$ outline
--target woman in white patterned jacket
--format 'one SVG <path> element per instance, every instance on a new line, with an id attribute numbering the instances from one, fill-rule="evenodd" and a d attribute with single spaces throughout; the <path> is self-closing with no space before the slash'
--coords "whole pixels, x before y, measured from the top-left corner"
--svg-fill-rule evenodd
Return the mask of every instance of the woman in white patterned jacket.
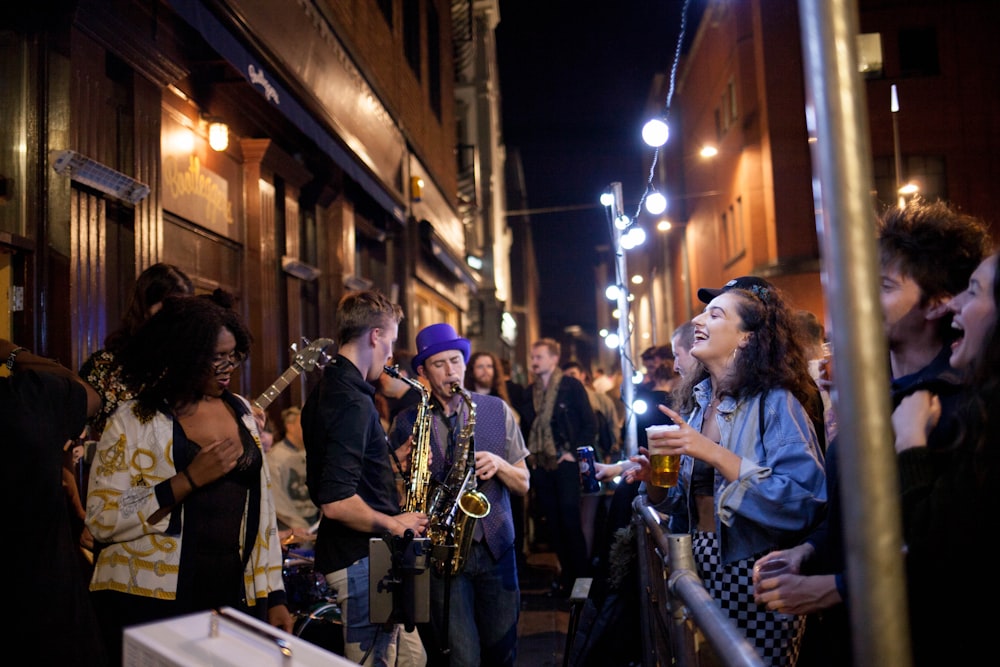
<path id="1" fill-rule="evenodd" d="M 228 391 L 232 373 L 248 355 L 251 336 L 231 307 L 232 297 L 218 289 L 213 296 L 172 298 L 136 333 L 119 354 L 124 380 L 139 389 L 135 399 L 122 404 L 108 421 L 92 464 L 87 503 L 87 525 L 95 539 L 98 552 L 90 591 L 113 664 L 120 664 L 123 627 L 229 605 L 291 632 L 293 620 L 287 608 L 282 573 L 282 555 L 273 503 L 256 420 L 246 399 Z"/>

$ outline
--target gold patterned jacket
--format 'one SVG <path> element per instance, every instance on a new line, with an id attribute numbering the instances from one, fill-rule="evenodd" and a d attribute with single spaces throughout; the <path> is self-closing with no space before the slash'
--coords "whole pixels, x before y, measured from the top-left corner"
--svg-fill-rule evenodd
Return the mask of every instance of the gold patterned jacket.
<path id="1" fill-rule="evenodd" d="M 162 508 L 154 488 L 177 474 L 173 454 L 173 420 L 161 411 L 148 420 L 139 419 L 134 412 L 136 401 L 126 401 L 109 419 L 98 446 L 92 466 L 88 492 L 86 524 L 96 541 L 104 544 L 95 563 L 90 589 L 94 591 L 109 590 L 166 600 L 176 599 L 183 530 L 183 503 L 155 524 L 147 519 Z M 244 572 L 246 600 L 251 605 L 275 591 L 283 591 L 282 552 L 277 530 L 267 460 L 262 465 L 259 522 L 256 541 Z M 245 398 L 231 395 L 246 407 L 246 412 L 238 417 L 260 447 L 259 431 Z M 248 514 L 244 509 L 244 531 Z M 174 516 L 179 513 L 180 524 Z"/>

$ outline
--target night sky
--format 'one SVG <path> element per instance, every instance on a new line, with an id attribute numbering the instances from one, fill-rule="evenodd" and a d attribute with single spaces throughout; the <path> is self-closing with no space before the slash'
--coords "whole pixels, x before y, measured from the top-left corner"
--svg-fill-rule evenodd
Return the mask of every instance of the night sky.
<path id="1" fill-rule="evenodd" d="M 650 107 L 662 113 L 667 99 L 652 100 L 653 107 L 647 106 L 655 73 L 668 71 L 673 61 L 681 19 L 682 0 L 624 0 L 614 3 L 584 3 L 561 0 L 501 0 L 497 38 L 505 145 L 521 153 L 540 280 L 541 335 L 561 338 L 565 327 L 576 324 L 592 335 L 596 334 L 595 289 L 592 278 L 597 246 L 612 242 L 605 212 L 598 199 L 613 181 L 622 182 L 625 211 L 632 216 L 645 189 L 653 149 L 643 144 L 640 133 Z M 687 40 L 693 31 L 689 24 Z"/>

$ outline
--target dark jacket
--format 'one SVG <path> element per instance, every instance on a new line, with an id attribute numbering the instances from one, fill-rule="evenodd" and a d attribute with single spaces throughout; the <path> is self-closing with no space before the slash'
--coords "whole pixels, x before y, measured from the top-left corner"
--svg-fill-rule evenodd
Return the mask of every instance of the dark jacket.
<path id="1" fill-rule="evenodd" d="M 574 454 L 577 446 L 593 445 L 597 432 L 597 423 L 584 385 L 577 379 L 563 375 L 560 381 L 552 418 L 552 430 L 557 450 L 561 452 L 569 452 Z M 533 384 L 526 388 L 520 412 L 522 429 L 527 439 L 536 415 L 535 407 L 533 403 Z"/>

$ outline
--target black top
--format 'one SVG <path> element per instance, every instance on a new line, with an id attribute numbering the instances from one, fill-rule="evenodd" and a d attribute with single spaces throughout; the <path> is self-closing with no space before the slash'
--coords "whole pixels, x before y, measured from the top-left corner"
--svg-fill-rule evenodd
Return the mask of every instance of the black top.
<path id="1" fill-rule="evenodd" d="M 106 662 L 79 557 L 78 546 L 72 537 L 69 512 L 62 484 L 63 445 L 81 433 L 87 421 L 86 394 L 82 384 L 68 378 L 21 369 L 11 377 L 0 378 L 0 422 L 2 426 L 5 457 L 3 468 L 3 508 L 17 523 L 10 536 L 22 550 L 11 554 L 8 560 L 13 567 L 7 578 L 9 599 L 17 605 L 16 613 L 8 615 L 6 635 L 29 647 L 32 662 L 37 664 L 98 665 Z"/>
<path id="2" fill-rule="evenodd" d="M 392 469 L 387 438 L 374 403 L 375 389 L 346 357 L 339 355 L 324 368 L 322 380 L 311 392 L 302 408 L 301 421 L 307 461 L 307 483 L 313 502 L 319 507 L 357 495 L 374 510 L 389 515 L 400 514 L 398 494 Z M 356 531 L 339 522 L 321 517 L 315 547 L 315 568 L 325 574 L 341 569 L 368 555 L 368 542 L 371 537 L 383 537 L 379 534 Z"/>
<path id="3" fill-rule="evenodd" d="M 198 492 L 190 494 L 184 502 L 184 537 L 178 588 L 178 604 L 195 611 L 228 605 L 240 608 L 245 604 L 244 569 L 256 542 L 260 502 L 260 477 L 262 473 L 263 457 L 251 435 L 237 419 L 243 452 L 235 468 L 221 478 L 201 487 Z M 240 535 L 244 533 L 244 556 L 240 556 Z M 244 507 L 249 509 L 245 531 L 243 524 Z M 179 422 L 175 422 L 175 444 L 178 439 Z M 188 440 L 193 450 L 200 449 L 198 444 Z"/>

